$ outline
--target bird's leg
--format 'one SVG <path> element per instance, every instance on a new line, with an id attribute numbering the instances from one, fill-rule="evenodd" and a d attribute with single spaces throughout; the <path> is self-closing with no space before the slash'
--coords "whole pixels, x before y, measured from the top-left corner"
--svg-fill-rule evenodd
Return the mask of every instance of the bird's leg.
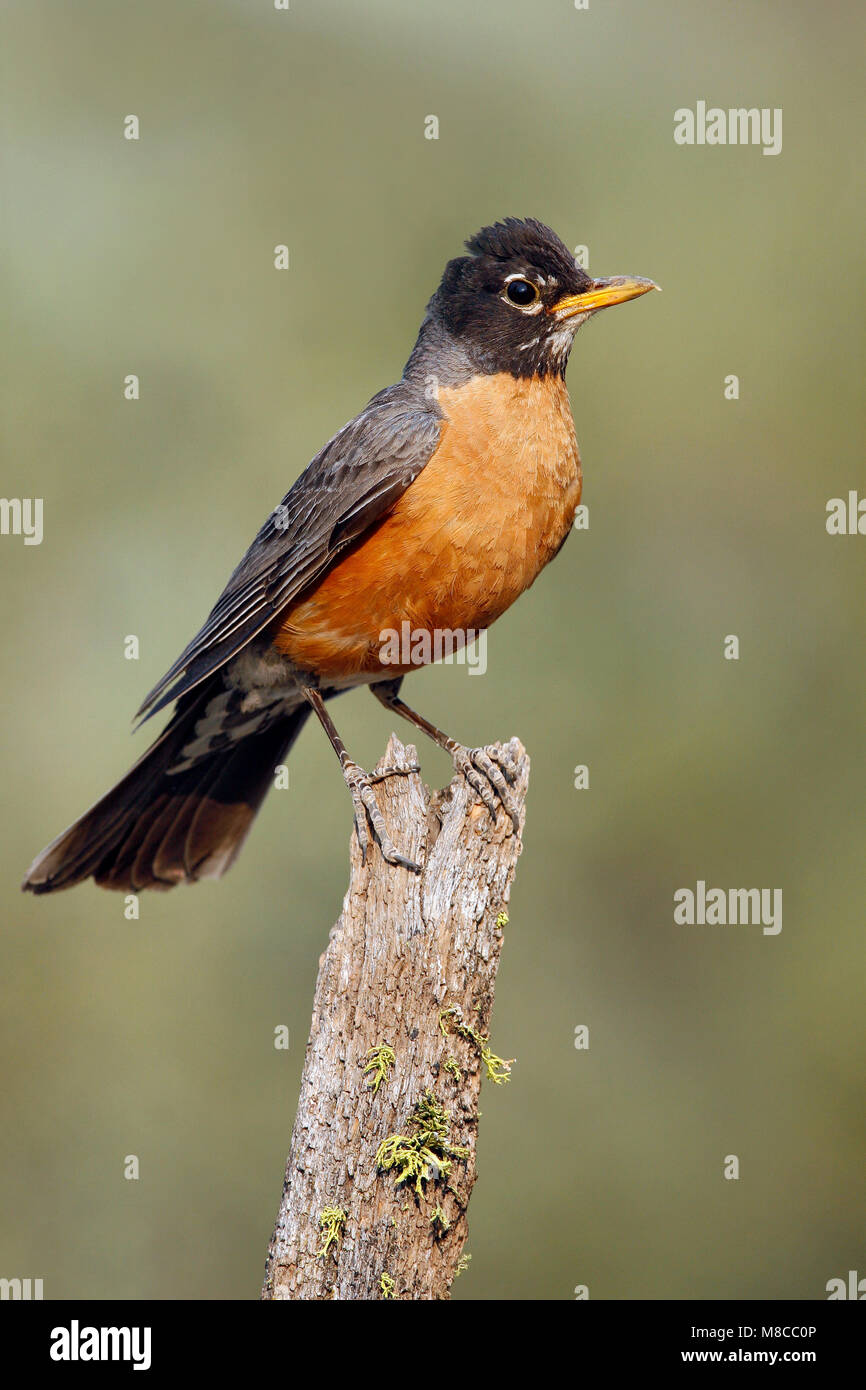
<path id="1" fill-rule="evenodd" d="M 365 863 L 369 840 L 367 825 L 368 818 L 377 839 L 383 856 L 389 863 L 402 866 L 415 872 L 420 872 L 420 865 L 399 853 L 389 836 L 385 822 L 371 789 L 373 783 L 392 775 L 403 775 L 420 769 L 417 763 L 407 768 L 387 768 L 371 776 L 351 759 L 326 709 L 324 700 L 318 690 L 311 687 L 302 687 L 302 693 L 317 715 L 340 761 L 343 775 L 352 798 L 356 831 L 362 858 Z"/>
<path id="2" fill-rule="evenodd" d="M 497 798 L 509 816 L 515 831 L 519 831 L 519 814 L 517 804 L 508 784 L 516 779 L 518 769 L 512 758 L 504 749 L 494 746 L 470 748 L 457 742 L 404 703 L 397 695 L 402 681 L 401 677 L 393 680 L 378 682 L 370 686 L 371 691 L 385 707 L 404 718 L 429 737 L 441 748 L 450 754 L 456 769 L 462 773 L 489 811 L 495 821 L 498 809 Z"/>

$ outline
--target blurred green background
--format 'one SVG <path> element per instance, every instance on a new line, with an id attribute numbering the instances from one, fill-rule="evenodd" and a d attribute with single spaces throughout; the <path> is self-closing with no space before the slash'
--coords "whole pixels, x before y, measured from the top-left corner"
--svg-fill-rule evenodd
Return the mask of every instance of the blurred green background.
<path id="1" fill-rule="evenodd" d="M 291 761 L 291 791 L 270 796 L 239 863 L 222 883 L 143 898 L 139 922 L 124 921 L 123 898 L 88 885 L 50 899 L 23 898 L 17 886 L 33 854 L 123 773 L 151 735 L 129 736 L 130 714 L 199 625 L 261 521 L 323 442 L 401 369 L 444 263 L 480 225 L 506 215 L 535 215 L 589 251 L 592 272 L 651 275 L 666 292 L 595 320 L 578 338 L 569 373 L 591 522 L 490 635 L 486 679 L 442 667 L 412 677 L 413 704 L 470 744 L 518 733 L 533 758 L 526 841 L 511 904 L 493 1026 L 494 1049 L 518 1059 L 510 1086 L 485 1092 L 467 1274 L 454 1287 L 459 1299 L 570 1299 L 579 1283 L 595 1298 L 823 1298 L 827 1279 L 866 1266 L 863 1217 L 864 539 L 827 536 L 825 502 L 863 484 L 861 270 L 864 202 L 860 165 L 863 18 L 852 4 L 663 0 L 659 3 L 412 3 L 243 0 L 49 3 L 4 6 L 4 495 L 45 498 L 44 544 L 1 538 L 5 715 L 2 862 L 2 1276 L 44 1277 L 46 1297 L 256 1298 L 281 1185 L 319 957 L 344 892 L 351 807 L 326 739 L 309 724 Z M 697 881 L 784 889 L 784 931 L 675 926 L 672 893 Z M 784 108 L 784 151 L 675 146 L 672 112 L 697 102 Z M 361 691 L 339 702 L 340 730 L 368 767 L 380 756 L 393 721 Z M 426 779 L 446 783 L 449 760 L 424 745 Z M 290 1054 L 272 1048 L 276 1023 L 291 1028 Z M 123 1180 L 123 1157 L 140 1156 L 141 1181 Z M 740 636 L 740 662 L 722 660 L 727 633 Z M 291 270 L 273 270 L 275 244 L 290 246 Z M 127 373 L 141 376 L 141 400 L 123 400 Z M 140 636 L 141 660 L 123 659 L 124 635 Z M 575 764 L 590 765 L 590 790 L 573 789 Z M 141 120 L 139 143 L 121 138 L 128 113 Z M 723 399 L 726 374 L 740 376 L 740 401 Z M 740 1181 L 721 1176 L 728 1153 L 740 1156 Z M 590 1026 L 590 1051 L 573 1048 L 576 1025 Z M 426 115 L 440 118 L 439 141 L 423 138 Z"/>

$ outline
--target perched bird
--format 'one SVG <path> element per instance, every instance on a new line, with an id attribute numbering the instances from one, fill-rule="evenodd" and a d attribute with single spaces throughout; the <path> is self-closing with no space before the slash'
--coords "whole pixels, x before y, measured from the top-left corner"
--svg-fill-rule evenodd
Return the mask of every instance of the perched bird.
<path id="1" fill-rule="evenodd" d="M 373 779 L 350 758 L 326 707 L 327 700 L 351 687 L 367 684 L 380 701 L 446 749 L 494 818 L 501 808 L 516 820 L 509 784 L 515 771 L 503 753 L 460 745 L 406 705 L 397 692 L 413 663 L 382 665 L 382 634 L 410 623 L 412 632 L 483 631 L 529 587 L 569 534 L 581 496 L 581 465 L 564 377 L 576 330 L 590 315 L 656 288 L 651 280 L 629 277 L 591 279 L 556 235 L 539 221 L 510 219 L 478 231 L 466 244 L 469 254 L 448 262 L 400 381 L 382 391 L 320 451 L 268 517 L 197 635 L 146 698 L 138 714 L 148 717 L 174 702 L 174 713 L 160 736 L 119 783 L 35 859 L 22 886 L 38 894 L 67 888 L 91 876 L 103 887 L 133 892 L 222 875 L 235 859 L 270 784 L 309 715 L 315 711 L 341 761 L 363 853 L 369 849 L 371 828 L 387 861 L 417 869 L 393 844 L 371 789 Z"/>

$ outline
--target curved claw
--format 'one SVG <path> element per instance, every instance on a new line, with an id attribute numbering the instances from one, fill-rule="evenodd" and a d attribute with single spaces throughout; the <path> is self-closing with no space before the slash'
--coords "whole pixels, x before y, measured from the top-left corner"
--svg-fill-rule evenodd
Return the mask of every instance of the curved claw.
<path id="1" fill-rule="evenodd" d="M 371 826 L 383 856 L 387 862 L 403 867 L 413 872 L 421 873 L 421 866 L 397 850 L 388 832 L 384 818 L 371 789 L 373 782 L 382 780 L 387 776 L 414 770 L 414 768 L 400 769 L 384 769 L 381 773 L 371 776 L 356 764 L 345 763 L 344 775 L 352 797 L 356 832 L 363 864 L 365 863 L 370 840 L 367 825 Z"/>
<path id="2" fill-rule="evenodd" d="M 519 774 L 519 765 L 507 747 L 500 745 L 493 745 L 486 750 L 489 754 L 500 766 L 510 782 L 516 781 Z"/>
<path id="3" fill-rule="evenodd" d="M 408 775 L 414 773 L 420 773 L 422 767 L 417 762 L 404 767 L 395 767 L 389 766 L 368 775 L 368 779 L 371 784 L 385 780 L 391 776 L 402 775 Z"/>
<path id="4" fill-rule="evenodd" d="M 508 815 L 515 832 L 519 831 L 519 810 L 507 781 L 514 781 L 517 775 L 517 767 L 510 755 L 493 746 L 470 748 L 459 745 L 452 754 L 455 766 L 466 778 L 495 821 L 500 804 Z"/>

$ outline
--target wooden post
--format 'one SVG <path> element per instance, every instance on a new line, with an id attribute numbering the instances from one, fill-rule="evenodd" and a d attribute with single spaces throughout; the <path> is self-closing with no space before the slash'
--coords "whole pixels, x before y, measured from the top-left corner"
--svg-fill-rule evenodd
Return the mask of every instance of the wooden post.
<path id="1" fill-rule="evenodd" d="M 374 846 L 362 866 L 357 840 L 352 835 L 350 883 L 341 914 L 321 959 L 299 1100 L 276 1227 L 269 1246 L 263 1299 L 447 1299 L 467 1235 L 466 1209 L 474 1182 L 479 1093 L 483 1076 L 503 1081 L 510 1065 L 492 1054 L 488 1037 L 508 896 L 522 842 L 502 809 L 495 822 L 459 774 L 443 792 L 429 793 L 416 772 L 376 783 L 376 796 L 395 842 L 423 867 L 420 875 L 387 864 Z M 514 789 L 523 828 L 530 759 L 515 738 L 508 746 L 520 769 Z M 416 751 L 392 736 L 381 766 L 408 768 L 416 761 Z"/>

